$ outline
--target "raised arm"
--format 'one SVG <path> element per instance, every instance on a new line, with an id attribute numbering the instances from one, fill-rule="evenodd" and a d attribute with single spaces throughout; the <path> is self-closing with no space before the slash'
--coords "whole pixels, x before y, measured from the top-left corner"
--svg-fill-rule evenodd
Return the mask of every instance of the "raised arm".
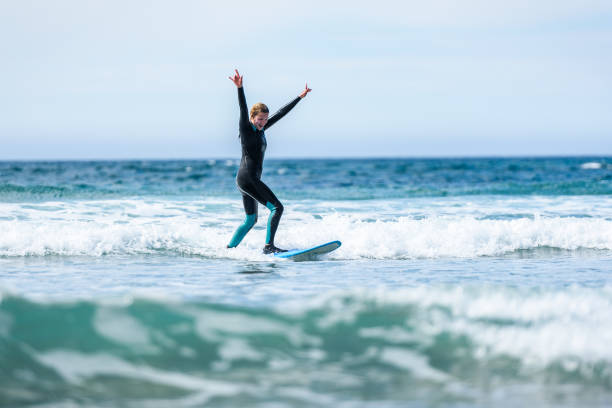
<path id="1" fill-rule="evenodd" d="M 245 96 L 243 86 L 242 87 L 243 78 L 236 69 L 233 77 L 230 76 L 229 79 L 236 85 L 238 92 L 238 96 L 240 111 L 240 123 L 241 125 L 245 124 L 248 125 L 249 118 L 247 105 Z"/>
<path id="2" fill-rule="evenodd" d="M 306 96 L 311 90 L 306 84 L 305 88 L 300 95 L 280 109 L 274 114 L 269 118 L 264 128 L 264 130 L 268 129 L 277 122 L 296 106 L 298 102 Z"/>

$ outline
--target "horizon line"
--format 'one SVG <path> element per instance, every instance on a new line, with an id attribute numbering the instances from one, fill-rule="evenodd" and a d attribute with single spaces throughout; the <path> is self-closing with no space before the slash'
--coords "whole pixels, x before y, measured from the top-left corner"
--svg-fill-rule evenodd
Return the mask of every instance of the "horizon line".
<path id="1" fill-rule="evenodd" d="M 404 160 L 459 159 L 531 159 L 535 158 L 539 159 L 550 158 L 612 158 L 612 154 L 578 154 L 574 155 L 558 154 L 534 154 L 518 155 L 520 154 L 500 155 L 492 154 L 490 155 L 447 155 L 397 156 L 385 156 L 381 155 L 365 156 L 287 156 L 269 157 L 265 159 L 269 161 L 286 160 L 374 160 Z M 0 158 L 0 162 L 81 162 L 86 161 L 90 162 L 123 161 L 127 162 L 132 161 L 187 161 L 230 160 L 240 160 L 239 156 L 210 156 L 208 157 L 183 157 L 175 158 L 153 157 L 114 158 L 110 157 L 88 158 L 22 158 L 8 159 Z"/>

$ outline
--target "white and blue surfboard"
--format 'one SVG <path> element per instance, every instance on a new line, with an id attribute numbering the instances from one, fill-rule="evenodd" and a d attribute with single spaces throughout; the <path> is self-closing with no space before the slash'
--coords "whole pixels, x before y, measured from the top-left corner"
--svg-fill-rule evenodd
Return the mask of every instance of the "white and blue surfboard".
<path id="1" fill-rule="evenodd" d="M 274 254 L 275 257 L 280 258 L 290 259 L 296 261 L 302 261 L 315 260 L 319 257 L 335 250 L 341 246 L 341 241 L 333 241 L 324 244 L 305 249 L 296 249 Z"/>

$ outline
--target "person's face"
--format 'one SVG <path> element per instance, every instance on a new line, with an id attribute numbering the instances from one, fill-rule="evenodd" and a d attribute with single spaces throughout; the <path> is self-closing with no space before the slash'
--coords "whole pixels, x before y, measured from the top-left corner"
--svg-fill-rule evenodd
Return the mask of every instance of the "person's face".
<path id="1" fill-rule="evenodd" d="M 268 120 L 268 113 L 260 113 L 250 119 L 254 126 L 259 130 L 263 129 L 263 128 L 266 124 Z"/>

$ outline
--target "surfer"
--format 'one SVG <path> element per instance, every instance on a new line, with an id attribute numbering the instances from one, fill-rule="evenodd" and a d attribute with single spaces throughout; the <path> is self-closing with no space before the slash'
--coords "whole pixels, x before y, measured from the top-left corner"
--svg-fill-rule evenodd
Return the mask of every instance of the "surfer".
<path id="1" fill-rule="evenodd" d="M 262 167 L 267 143 L 264 131 L 269 128 L 288 113 L 293 107 L 311 91 L 307 84 L 299 96 L 284 106 L 273 115 L 269 117 L 268 107 L 262 103 L 256 103 L 248 113 L 244 90 L 242 86 L 243 78 L 236 69 L 235 75 L 228 78 L 237 86 L 240 111 L 239 128 L 239 133 L 242 149 L 242 155 L 236 181 L 238 188 L 242 194 L 243 204 L 247 219 L 236 230 L 227 248 L 237 247 L 244 237 L 257 221 L 257 203 L 264 205 L 271 211 L 268 219 L 266 240 L 263 252 L 267 254 L 287 251 L 274 246 L 274 239 L 275 235 L 283 210 L 283 206 L 268 186 L 261 181 Z"/>

